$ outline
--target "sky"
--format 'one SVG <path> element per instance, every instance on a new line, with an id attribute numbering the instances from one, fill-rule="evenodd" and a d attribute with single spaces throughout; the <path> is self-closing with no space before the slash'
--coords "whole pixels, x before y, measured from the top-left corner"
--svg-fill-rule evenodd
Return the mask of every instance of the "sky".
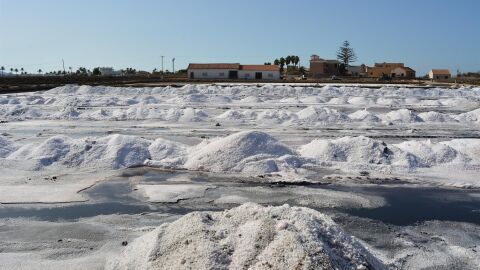
<path id="1" fill-rule="evenodd" d="M 172 70 L 172 60 L 174 56 L 176 69 L 186 68 L 189 63 L 228 62 L 248 64 L 262 64 L 287 55 L 299 55 L 302 65 L 308 66 L 308 60 L 311 54 L 316 54 L 323 58 L 334 59 L 338 48 L 344 40 L 348 40 L 358 56 L 357 64 L 372 65 L 376 62 L 403 62 L 417 71 L 417 75 L 422 75 L 432 68 L 447 68 L 454 72 L 480 71 L 480 0 L 405 0 L 401 1 L 379 0 L 360 1 L 356 0 L 333 1 L 329 0 L 245 0 L 239 1 L 217 0 L 65 0 L 0 0 L 0 65 L 8 69 L 22 67 L 31 73 L 39 69 L 46 71 L 62 69 L 62 58 L 67 68 L 110 66 L 117 69 L 131 67 L 141 70 L 161 69 L 161 56 L 164 55 L 164 69 Z"/>

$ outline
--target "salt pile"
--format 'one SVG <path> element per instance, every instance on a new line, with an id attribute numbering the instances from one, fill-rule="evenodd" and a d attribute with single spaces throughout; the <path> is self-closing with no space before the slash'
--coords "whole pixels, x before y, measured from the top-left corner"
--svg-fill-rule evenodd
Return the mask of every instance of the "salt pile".
<path id="1" fill-rule="evenodd" d="M 447 114 L 432 111 L 428 112 L 419 113 L 418 116 L 418 117 L 422 119 L 423 122 L 455 122 L 455 119 Z"/>
<path id="2" fill-rule="evenodd" d="M 285 157 L 296 156 L 293 151 L 266 133 L 255 131 L 243 131 L 226 137 L 204 142 L 191 149 L 188 159 L 184 166 L 189 169 L 206 169 L 217 172 L 231 171 L 234 172 L 251 172 L 249 173 L 261 172 L 266 173 L 279 171 L 279 167 L 284 166 L 299 166 L 301 161 Z"/>
<path id="3" fill-rule="evenodd" d="M 413 111 L 406 109 L 402 109 L 398 110 L 395 110 L 380 116 L 384 121 L 393 122 L 405 123 L 409 123 L 422 122 L 422 119 L 416 115 Z"/>
<path id="4" fill-rule="evenodd" d="M 303 157 L 316 159 L 318 163 L 327 162 L 343 163 L 348 166 L 353 168 L 360 165 L 368 165 L 368 168 L 374 169 L 373 165 L 381 165 L 382 169 L 388 166 L 392 169 L 403 169 L 414 170 L 418 168 L 429 168 L 437 166 L 452 166 L 458 169 L 462 169 L 465 167 L 478 167 L 480 164 L 480 140 L 474 139 L 460 139 L 449 141 L 435 143 L 430 141 L 407 141 L 397 144 L 392 144 L 388 145 L 382 141 L 361 136 L 359 137 L 344 137 L 332 140 L 316 139 L 307 144 L 300 147 L 299 152 Z"/>
<path id="5" fill-rule="evenodd" d="M 190 108 L 180 109 L 173 108 L 169 110 L 168 110 L 166 114 L 165 113 L 165 118 L 167 121 L 180 122 L 198 122 L 203 121 L 209 116 L 204 111 L 197 109 Z"/>
<path id="6" fill-rule="evenodd" d="M 445 163 L 452 163 L 450 162 L 460 163 L 464 164 L 466 161 L 466 157 L 458 152 L 453 148 L 449 146 L 442 143 L 433 143 L 429 141 L 408 141 L 397 144 L 395 146 L 400 149 L 413 155 L 418 166 L 421 167 L 429 167 Z"/>
<path id="7" fill-rule="evenodd" d="M 282 123 L 285 121 L 298 118 L 297 117 L 297 115 L 287 110 L 264 110 L 258 114 L 257 120 L 260 120 L 260 122 L 273 123 Z"/>
<path id="8" fill-rule="evenodd" d="M 384 142 L 361 136 L 359 137 L 345 137 L 333 140 L 325 140 L 317 139 L 301 147 L 299 151 L 302 156 L 313 158 L 324 161 L 337 161 L 353 163 L 363 163 L 388 164 L 394 155 Z"/>
<path id="9" fill-rule="evenodd" d="M 476 122 L 480 122 L 480 108 L 466 113 L 463 113 L 457 116 L 457 119 L 461 121 Z"/>
<path id="10" fill-rule="evenodd" d="M 347 234 L 327 216 L 309 208 L 288 206 L 266 207 L 251 203 L 247 203 L 238 207 L 221 212 L 193 212 L 172 223 L 164 224 L 152 231 L 143 235 L 127 246 L 120 257 L 107 260 L 106 269 L 114 270 L 131 269 L 313 269 L 386 269 L 380 260 L 376 258 L 355 238 Z"/>
<path id="11" fill-rule="evenodd" d="M 378 116 L 366 110 L 360 110 L 358 111 L 357 111 L 348 115 L 348 116 L 351 120 L 365 122 L 369 123 L 380 122 L 381 120 Z"/>
<path id="12" fill-rule="evenodd" d="M 318 122 L 326 122 L 330 123 L 339 122 L 345 122 L 350 120 L 347 115 L 334 109 L 323 107 L 310 106 L 296 113 L 298 120 L 302 122 L 314 124 Z"/>
<path id="13" fill-rule="evenodd" d="M 15 150 L 17 149 L 17 148 L 16 144 L 6 137 L 1 135 L 0 136 L 0 158 L 3 158 L 7 156 Z"/>

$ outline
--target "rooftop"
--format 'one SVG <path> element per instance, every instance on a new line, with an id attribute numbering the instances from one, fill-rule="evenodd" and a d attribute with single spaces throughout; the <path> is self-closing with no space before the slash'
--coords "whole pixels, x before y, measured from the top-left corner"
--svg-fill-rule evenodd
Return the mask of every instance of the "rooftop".
<path id="1" fill-rule="evenodd" d="M 240 69 L 240 64 L 238 63 L 209 63 L 205 64 L 199 63 L 190 63 L 188 67 L 188 69 L 238 69 L 236 70 Z"/>
<path id="2" fill-rule="evenodd" d="M 279 67 L 275 65 L 241 65 L 240 68 L 240 70 L 253 71 L 279 71 Z"/>
<path id="3" fill-rule="evenodd" d="M 431 72 L 436 75 L 450 75 L 450 71 L 447 69 L 432 69 Z"/>

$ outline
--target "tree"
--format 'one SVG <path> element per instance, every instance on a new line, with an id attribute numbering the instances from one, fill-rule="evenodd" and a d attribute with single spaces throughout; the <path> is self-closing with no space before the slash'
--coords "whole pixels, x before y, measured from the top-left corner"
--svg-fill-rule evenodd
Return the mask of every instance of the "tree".
<path id="1" fill-rule="evenodd" d="M 347 69 L 345 64 L 343 63 L 341 63 L 338 68 L 339 73 L 342 75 L 348 74 L 347 73 Z"/>
<path id="2" fill-rule="evenodd" d="M 130 75 L 132 74 L 136 74 L 136 70 L 132 68 L 127 68 L 124 70 L 124 74 Z"/>
<path id="3" fill-rule="evenodd" d="M 353 48 L 350 47 L 350 43 L 348 41 L 344 41 L 342 45 L 342 46 L 339 47 L 337 54 L 337 58 L 340 62 L 344 64 L 345 68 L 348 69 L 349 64 L 353 62 L 357 61 L 357 57 L 353 49 Z"/>
<path id="4" fill-rule="evenodd" d="M 300 60 L 299 56 L 295 56 L 294 59 L 294 63 L 296 67 L 299 63 L 300 61 Z"/>
<path id="5" fill-rule="evenodd" d="M 274 60 L 274 65 L 279 66 L 280 65 L 280 61 L 277 59 Z"/>
<path id="6" fill-rule="evenodd" d="M 14 71 L 16 74 L 17 76 L 18 74 L 18 69 L 16 68 L 15 67 Z"/>
<path id="7" fill-rule="evenodd" d="M 0 69 L 3 77 L 5 69 L 5 68 L 6 67 L 2 66 L 1 65 Z"/>
<path id="8" fill-rule="evenodd" d="M 21 74 L 25 73 L 24 72 L 24 68 L 23 67 L 19 70 L 21 70 Z"/>
<path id="9" fill-rule="evenodd" d="M 284 66 L 286 62 L 285 58 L 281 57 L 279 61 L 280 67 L 280 71 L 283 72 L 284 68 Z"/>
<path id="10" fill-rule="evenodd" d="M 265 62 L 264 65 L 271 65 L 271 62 Z"/>
<path id="11" fill-rule="evenodd" d="M 42 74 L 42 69 L 39 69 L 38 72 L 40 74 Z"/>
<path id="12" fill-rule="evenodd" d="M 290 55 L 286 57 L 285 60 L 287 67 L 288 69 L 288 65 L 292 62 L 292 59 Z"/>
<path id="13" fill-rule="evenodd" d="M 99 67 L 97 67 L 93 69 L 92 75 L 95 76 L 100 76 L 101 75 L 101 71 L 100 71 Z"/>
<path id="14" fill-rule="evenodd" d="M 301 66 L 299 69 L 299 71 L 302 75 L 306 75 L 306 72 L 305 67 Z"/>

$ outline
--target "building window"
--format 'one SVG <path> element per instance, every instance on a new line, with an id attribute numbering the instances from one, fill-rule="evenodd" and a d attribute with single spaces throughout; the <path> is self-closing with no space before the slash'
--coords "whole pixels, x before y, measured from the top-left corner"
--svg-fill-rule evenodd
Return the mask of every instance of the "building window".
<path id="1" fill-rule="evenodd" d="M 203 72 L 202 75 L 203 77 L 207 77 L 208 75 L 208 73 L 207 72 Z"/>
<path id="2" fill-rule="evenodd" d="M 250 76 L 249 72 L 248 74 L 247 72 L 245 75 L 245 78 L 249 78 Z"/>
<path id="3" fill-rule="evenodd" d="M 273 73 L 268 73 L 268 75 L 267 76 L 271 78 L 273 78 Z"/>
<path id="4" fill-rule="evenodd" d="M 225 76 L 225 73 L 224 72 L 220 72 L 219 75 L 221 77 Z"/>

